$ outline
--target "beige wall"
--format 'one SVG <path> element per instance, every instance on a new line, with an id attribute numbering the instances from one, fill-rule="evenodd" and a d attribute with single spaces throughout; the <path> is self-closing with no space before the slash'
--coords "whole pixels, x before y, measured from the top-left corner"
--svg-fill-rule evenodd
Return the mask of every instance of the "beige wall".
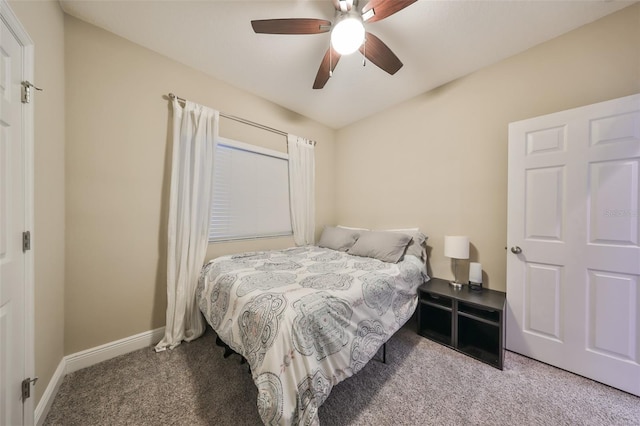
<path id="1" fill-rule="evenodd" d="M 35 117 L 34 165 L 35 169 L 35 226 L 33 231 L 35 303 L 35 369 L 39 380 L 35 390 L 35 403 L 37 404 L 64 354 L 64 233 L 65 229 L 64 132 L 64 18 L 57 1 L 23 2 L 11 0 L 10 5 L 34 42 L 35 46 L 35 68 L 34 83 L 45 90 L 34 95 Z"/>
<path id="2" fill-rule="evenodd" d="M 225 112 L 318 141 L 317 150 L 317 226 L 334 221 L 333 178 L 331 166 L 334 155 L 334 131 L 326 127 L 224 83 L 77 19 L 65 16 L 67 147 L 66 155 L 67 203 L 67 230 L 65 312 L 65 352 L 69 354 L 165 325 L 166 291 L 165 241 L 170 168 L 168 136 L 170 104 L 164 96 L 169 92 Z M 286 138 L 235 123 L 222 119 L 220 134 L 285 150 Z M 272 240 L 260 240 L 258 245 L 247 243 L 211 245 L 209 256 L 249 249 L 291 246 L 291 238 Z"/>
<path id="3" fill-rule="evenodd" d="M 167 133 L 170 111 L 164 95 L 169 91 L 220 110 L 317 140 L 317 204 L 318 230 L 327 223 L 381 227 L 420 226 L 430 237 L 432 275 L 451 277 L 450 262 L 441 255 L 444 234 L 468 233 L 473 243 L 472 259 L 482 262 L 492 288 L 503 289 L 505 276 L 507 124 L 511 121 L 640 92 L 640 5 L 636 5 L 469 76 L 422 95 L 337 132 L 80 21 L 62 14 L 56 1 L 9 2 L 36 44 L 35 82 L 46 89 L 36 95 L 35 152 L 35 303 L 36 373 L 41 378 L 35 391 L 37 404 L 62 356 L 164 325 L 165 303 L 164 225 L 166 221 L 169 171 Z M 284 150 L 284 140 L 225 120 L 221 122 L 221 135 Z M 210 245 L 207 257 L 238 251 L 290 246 L 290 238 Z"/>
<path id="4" fill-rule="evenodd" d="M 471 261 L 482 262 L 486 282 L 490 288 L 505 290 L 506 263 L 507 177 L 507 127 L 510 122 L 640 92 L 640 5 L 636 4 L 501 62 L 410 100 L 338 131 L 336 145 L 337 187 L 336 201 L 338 222 L 345 225 L 383 228 L 418 226 L 429 236 L 431 274 L 436 277 L 449 278 L 453 276 L 450 259 L 443 257 L 443 235 L 469 235 L 472 244 Z"/>

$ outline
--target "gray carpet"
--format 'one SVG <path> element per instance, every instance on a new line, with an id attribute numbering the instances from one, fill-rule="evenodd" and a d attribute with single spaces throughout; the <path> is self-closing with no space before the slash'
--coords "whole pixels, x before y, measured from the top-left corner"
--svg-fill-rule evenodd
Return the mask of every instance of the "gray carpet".
<path id="1" fill-rule="evenodd" d="M 414 332 L 412 323 L 399 331 L 389 342 L 386 365 L 374 359 L 356 375 L 337 385 L 318 413 L 322 425 L 640 425 L 640 398 L 518 355 L 506 352 L 504 371 L 500 371 L 419 336 Z M 261 425 L 256 406 L 256 389 L 245 365 L 240 365 L 237 354 L 224 360 L 221 349 L 215 345 L 215 334 L 210 330 L 201 338 L 170 351 L 156 353 L 150 348 L 127 354 L 66 376 L 45 421 L 45 425 Z"/>

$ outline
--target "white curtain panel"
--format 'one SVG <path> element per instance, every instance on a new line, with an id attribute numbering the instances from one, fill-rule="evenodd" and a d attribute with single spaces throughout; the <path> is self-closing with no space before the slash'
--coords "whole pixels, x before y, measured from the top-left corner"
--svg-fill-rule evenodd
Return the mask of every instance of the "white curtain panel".
<path id="1" fill-rule="evenodd" d="M 168 229 L 167 274 L 167 306 L 165 336 L 156 347 L 156 351 L 173 348 L 180 344 L 182 340 L 190 341 L 202 335 L 205 325 L 197 305 L 195 294 L 200 271 L 204 262 L 208 241 L 208 231 L 212 196 L 214 155 L 218 132 L 219 112 L 209 108 L 187 101 L 184 108 L 174 98 L 173 103 L 173 148 Z"/>
<path id="2" fill-rule="evenodd" d="M 287 138 L 288 142 L 290 199 L 291 218 L 294 240 L 297 246 L 312 245 L 315 241 L 315 158 L 313 142 L 306 139 L 289 134 Z"/>

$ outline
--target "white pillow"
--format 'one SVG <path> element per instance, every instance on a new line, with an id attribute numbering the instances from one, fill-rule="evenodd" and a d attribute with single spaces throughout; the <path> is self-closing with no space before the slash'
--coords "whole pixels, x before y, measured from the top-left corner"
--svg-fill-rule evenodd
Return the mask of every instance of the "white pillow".
<path id="1" fill-rule="evenodd" d="M 348 229 L 348 230 L 365 231 L 369 231 L 369 229 L 367 228 L 350 227 L 339 225 L 337 225 L 337 228 Z"/>

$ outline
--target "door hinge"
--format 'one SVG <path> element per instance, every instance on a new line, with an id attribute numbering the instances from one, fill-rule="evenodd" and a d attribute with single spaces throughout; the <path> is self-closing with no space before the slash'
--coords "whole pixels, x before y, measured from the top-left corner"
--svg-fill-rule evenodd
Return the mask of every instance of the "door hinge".
<path id="1" fill-rule="evenodd" d="M 31 384 L 35 385 L 38 380 L 38 377 L 36 377 L 32 379 L 31 378 L 27 378 L 22 381 L 22 399 L 25 400 L 31 397 Z"/>
<path id="2" fill-rule="evenodd" d="M 38 90 L 38 91 L 42 91 L 43 89 L 36 86 L 30 82 L 28 81 L 24 81 L 21 83 L 22 87 L 22 103 L 30 103 L 31 99 L 31 90 L 32 88 Z"/>
<path id="3" fill-rule="evenodd" d="M 25 252 L 32 249 L 31 248 L 31 238 L 30 231 L 25 231 L 24 233 L 23 231 L 23 237 L 22 242 L 23 248 L 22 246 L 23 252 Z"/>

